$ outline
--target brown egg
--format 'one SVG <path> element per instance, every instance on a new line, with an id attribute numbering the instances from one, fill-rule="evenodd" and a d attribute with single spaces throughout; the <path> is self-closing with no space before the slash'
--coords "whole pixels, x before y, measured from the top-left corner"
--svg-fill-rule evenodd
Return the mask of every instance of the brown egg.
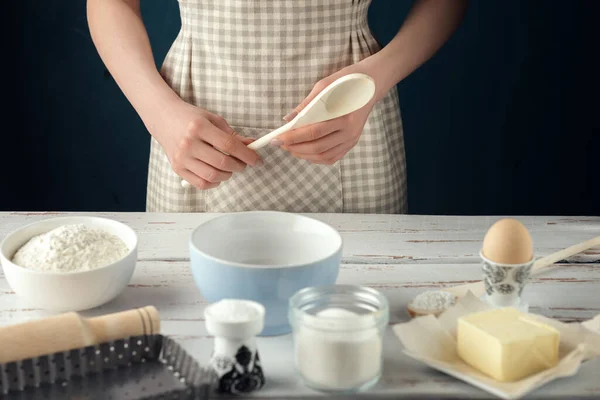
<path id="1" fill-rule="evenodd" d="M 491 226 L 484 239 L 482 249 L 482 254 L 488 259 L 497 263 L 506 264 L 519 264 L 529 262 L 533 257 L 533 247 L 532 240 L 528 231 L 522 223 L 514 219 L 505 218 L 498 221 Z"/>

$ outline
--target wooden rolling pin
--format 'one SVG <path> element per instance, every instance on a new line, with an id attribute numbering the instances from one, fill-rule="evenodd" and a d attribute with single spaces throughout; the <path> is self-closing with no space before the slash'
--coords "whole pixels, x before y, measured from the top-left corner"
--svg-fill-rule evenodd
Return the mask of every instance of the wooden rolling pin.
<path id="1" fill-rule="evenodd" d="M 158 310 L 152 306 L 145 307 L 91 318 L 83 318 L 78 313 L 72 312 L 38 320 L 22 323 L 0 328 L 0 363 L 6 363 L 43 355 L 79 348 L 133 336 L 150 335 L 160 333 L 160 322 Z"/>

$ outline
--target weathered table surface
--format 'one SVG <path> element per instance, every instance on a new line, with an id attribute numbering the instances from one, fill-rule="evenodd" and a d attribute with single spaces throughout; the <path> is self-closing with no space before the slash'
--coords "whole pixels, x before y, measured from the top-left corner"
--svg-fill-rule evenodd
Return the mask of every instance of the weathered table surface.
<path id="1" fill-rule="evenodd" d="M 424 290 L 479 280 L 481 275 L 477 255 L 485 232 L 498 217 L 356 215 L 347 214 L 327 215 L 311 215 L 330 224 L 342 233 L 344 241 L 344 256 L 338 283 L 360 284 L 379 289 L 388 296 L 391 307 L 391 324 L 407 320 L 405 305 L 417 294 Z M 139 262 L 129 286 L 121 296 L 105 306 L 83 313 L 88 317 L 153 304 L 160 310 L 163 334 L 174 337 L 201 362 L 206 362 L 212 348 L 212 339 L 206 334 L 203 318 L 204 300 L 194 284 L 188 265 L 187 241 L 192 229 L 214 214 L 85 213 L 111 218 L 125 223 L 135 229 L 139 236 Z M 600 248 L 558 264 L 547 272 L 534 278 L 524 293 L 534 312 L 566 321 L 578 321 L 591 318 L 600 312 Z M 403 355 L 400 343 L 389 328 L 384 343 L 386 348 L 383 377 L 377 386 L 364 395 L 368 397 L 447 398 L 489 398 L 486 393 L 451 377 L 433 370 Z M 294 372 L 291 335 L 258 339 L 268 384 L 255 398 L 308 398 L 322 395 L 305 387 Z M 529 229 L 533 239 L 537 256 L 542 256 L 588 239 L 600 235 L 600 217 L 518 217 Z M 555 381 L 531 394 L 528 398 L 558 398 L 577 397 L 600 398 L 600 359 L 585 363 L 576 376 Z M 0 326 L 46 316 L 47 312 L 30 307 L 13 293 L 0 273 Z M 0 213 L 0 238 L 23 224 L 59 215 L 54 213 Z"/>

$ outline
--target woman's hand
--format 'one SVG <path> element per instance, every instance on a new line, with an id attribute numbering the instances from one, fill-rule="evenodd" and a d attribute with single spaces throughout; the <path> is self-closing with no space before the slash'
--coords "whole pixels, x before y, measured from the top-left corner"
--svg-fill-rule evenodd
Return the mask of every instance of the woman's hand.
<path id="1" fill-rule="evenodd" d="M 231 177 L 233 172 L 241 172 L 247 165 L 256 166 L 263 162 L 256 153 L 245 146 L 252 140 L 242 138 L 234 133 L 232 128 L 220 117 L 184 102 L 166 83 L 156 68 L 147 32 L 143 23 L 139 0 L 87 0 L 88 18 L 91 34 L 99 53 L 115 79 L 144 122 L 149 131 L 165 151 L 174 171 L 190 183 L 200 189 L 212 189 Z"/>
<path id="2" fill-rule="evenodd" d="M 260 166 L 263 162 L 255 151 L 250 150 L 247 146 L 253 140 L 238 135 L 234 131 L 222 117 L 181 101 L 177 101 L 170 107 L 157 114 L 158 118 L 148 128 L 150 132 L 162 146 L 175 173 L 196 187 L 203 190 L 215 188 L 231 177 L 233 173 L 243 171 L 247 165 Z"/>
<path id="3" fill-rule="evenodd" d="M 413 5 L 400 30 L 391 42 L 380 51 L 318 82 L 309 95 L 294 111 L 284 118 L 289 121 L 313 99 L 320 91 L 339 77 L 352 73 L 365 73 L 375 79 L 376 89 L 375 98 L 368 104 L 353 113 L 333 120 L 296 129 L 280 136 L 271 143 L 291 152 L 296 157 L 308 160 L 314 163 L 331 165 L 340 159 L 357 144 L 371 109 L 388 91 L 432 56 L 446 41 L 458 26 L 466 11 L 468 0 L 441 1 L 433 0 L 416 0 Z"/>
<path id="4" fill-rule="evenodd" d="M 303 159 L 315 164 L 331 165 L 343 158 L 358 142 L 363 131 L 364 126 L 373 107 L 379 98 L 377 93 L 373 100 L 359 110 L 338 118 L 323 122 L 313 124 L 292 130 L 277 137 L 271 143 L 288 151 L 297 158 Z M 286 116 L 285 120 L 290 121 L 322 91 L 330 84 L 342 76 L 358 72 L 370 74 L 365 71 L 367 63 L 358 63 L 339 71 L 316 83 L 310 93 L 294 111 Z"/>

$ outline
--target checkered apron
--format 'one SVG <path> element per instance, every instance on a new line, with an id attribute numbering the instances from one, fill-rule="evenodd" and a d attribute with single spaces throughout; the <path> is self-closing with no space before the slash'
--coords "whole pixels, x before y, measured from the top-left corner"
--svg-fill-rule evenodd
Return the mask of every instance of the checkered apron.
<path id="1" fill-rule="evenodd" d="M 164 79 L 185 101 L 222 116 L 240 135 L 257 138 L 282 125 L 282 118 L 307 96 L 317 81 L 380 50 L 380 46 L 371 34 L 367 22 L 368 0 L 179 0 L 182 28 L 166 57 L 161 70 Z M 259 151 L 266 164 L 261 167 L 248 167 L 214 189 L 204 191 L 180 186 L 181 178 L 174 173 L 166 156 L 158 143 L 152 138 L 148 174 L 147 210 L 165 212 L 231 212 L 253 210 L 273 210 L 293 212 L 370 213 L 405 213 L 407 208 L 404 141 L 397 91 L 394 87 L 373 109 L 358 144 L 340 161 L 332 166 L 316 165 L 297 159 L 279 147 L 267 146 Z"/>

